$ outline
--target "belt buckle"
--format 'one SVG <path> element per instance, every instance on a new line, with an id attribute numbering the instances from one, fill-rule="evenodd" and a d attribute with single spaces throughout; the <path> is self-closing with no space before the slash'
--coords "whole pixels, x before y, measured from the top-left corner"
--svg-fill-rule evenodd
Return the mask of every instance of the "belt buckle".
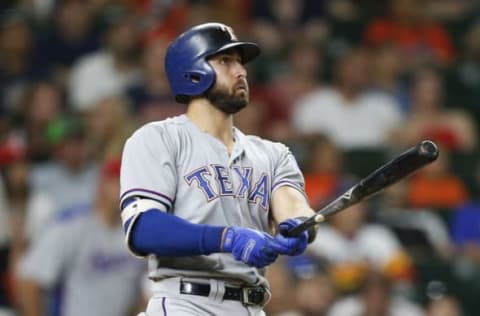
<path id="1" fill-rule="evenodd" d="M 243 287 L 242 290 L 242 303 L 245 305 L 262 305 L 265 301 L 266 294 L 264 289 L 260 287 Z"/>

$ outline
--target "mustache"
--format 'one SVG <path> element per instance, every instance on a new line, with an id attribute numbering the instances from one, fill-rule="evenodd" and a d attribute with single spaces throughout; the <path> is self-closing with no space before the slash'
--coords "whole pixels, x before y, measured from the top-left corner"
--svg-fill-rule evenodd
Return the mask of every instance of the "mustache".
<path id="1" fill-rule="evenodd" d="M 247 83 L 246 79 L 242 79 L 238 81 L 234 86 L 234 90 L 242 88 L 246 90 L 248 90 L 249 86 L 248 88 L 248 81 Z"/>

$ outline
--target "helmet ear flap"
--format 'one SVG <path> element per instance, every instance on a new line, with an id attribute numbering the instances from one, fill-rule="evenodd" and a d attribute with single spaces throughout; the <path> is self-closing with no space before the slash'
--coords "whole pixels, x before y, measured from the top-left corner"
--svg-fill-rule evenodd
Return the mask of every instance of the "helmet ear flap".
<path id="1" fill-rule="evenodd" d="M 198 84 L 201 80 L 202 75 L 200 73 L 194 72 L 187 72 L 183 74 L 185 79 L 193 84 Z"/>
<path id="2" fill-rule="evenodd" d="M 190 101 L 191 97 L 196 95 L 200 95 L 204 92 L 211 87 L 215 79 L 215 75 L 213 69 L 210 71 L 187 71 L 182 74 L 183 80 L 183 84 L 186 88 L 188 85 L 188 89 L 190 93 L 189 95 L 183 94 L 178 94 L 175 96 L 175 100 L 180 103 L 186 104 Z"/>

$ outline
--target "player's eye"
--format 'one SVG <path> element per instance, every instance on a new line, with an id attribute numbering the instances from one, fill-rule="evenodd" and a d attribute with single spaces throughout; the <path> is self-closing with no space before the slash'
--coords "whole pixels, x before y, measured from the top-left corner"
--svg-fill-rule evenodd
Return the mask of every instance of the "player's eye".
<path id="1" fill-rule="evenodd" d="M 221 65 L 228 66 L 237 62 L 241 64 L 242 64 L 242 62 L 240 56 L 231 55 L 227 55 L 227 54 L 225 55 L 220 55 L 216 60 L 217 63 Z"/>
<path id="2" fill-rule="evenodd" d="M 228 56 L 221 56 L 219 60 L 220 64 L 229 64 L 231 62 L 231 58 Z"/>

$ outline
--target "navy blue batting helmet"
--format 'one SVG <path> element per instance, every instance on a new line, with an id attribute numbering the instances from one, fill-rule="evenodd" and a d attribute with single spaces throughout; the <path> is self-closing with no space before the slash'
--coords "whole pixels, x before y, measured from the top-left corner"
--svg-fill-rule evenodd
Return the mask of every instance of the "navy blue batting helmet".
<path id="1" fill-rule="evenodd" d="M 208 57 L 232 48 L 238 49 L 243 64 L 256 57 L 260 52 L 258 45 L 250 42 L 242 42 L 238 40 L 230 27 L 220 23 L 206 23 L 194 27 L 183 33 L 170 44 L 167 51 L 165 61 L 165 66 L 168 79 L 176 101 L 180 103 L 187 103 L 190 96 L 195 96 L 200 95 L 209 89 L 215 81 L 215 73 L 213 68 L 207 61 Z"/>

